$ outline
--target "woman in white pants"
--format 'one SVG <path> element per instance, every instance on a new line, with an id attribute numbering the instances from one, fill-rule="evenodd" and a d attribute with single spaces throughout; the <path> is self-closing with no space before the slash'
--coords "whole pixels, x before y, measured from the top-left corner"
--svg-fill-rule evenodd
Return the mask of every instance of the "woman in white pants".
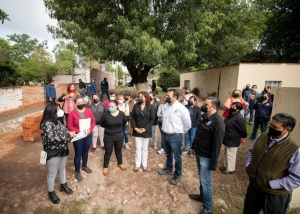
<path id="1" fill-rule="evenodd" d="M 142 163 L 143 172 L 146 172 L 148 168 L 147 166 L 148 156 L 148 149 L 149 139 L 152 135 L 152 125 L 155 119 L 155 110 L 154 106 L 150 104 L 151 101 L 148 93 L 143 91 L 138 94 L 138 103 L 135 104 L 132 110 L 132 114 L 131 118 L 133 129 L 133 134 L 132 134 L 135 138 L 136 146 L 136 150 L 135 165 L 134 172 L 137 172 Z"/>
<path id="2" fill-rule="evenodd" d="M 94 116 L 96 123 L 96 124 L 92 132 L 92 150 L 90 151 L 94 152 L 96 151 L 98 136 L 100 140 L 100 145 L 103 151 L 105 149 L 104 146 L 104 128 L 100 126 L 100 120 L 105 112 L 107 111 L 105 106 L 100 100 L 100 95 L 96 93 L 92 95 L 92 102 L 89 106 Z"/>

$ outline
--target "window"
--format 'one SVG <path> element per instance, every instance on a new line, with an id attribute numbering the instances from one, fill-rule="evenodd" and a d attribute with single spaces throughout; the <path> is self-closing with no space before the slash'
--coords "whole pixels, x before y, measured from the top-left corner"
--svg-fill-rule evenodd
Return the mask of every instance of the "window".
<path id="1" fill-rule="evenodd" d="M 185 80 L 184 83 L 184 87 L 186 87 L 190 88 L 190 80 Z"/>
<path id="2" fill-rule="evenodd" d="M 265 81 L 265 85 L 267 85 L 273 87 L 281 87 L 282 81 Z"/>

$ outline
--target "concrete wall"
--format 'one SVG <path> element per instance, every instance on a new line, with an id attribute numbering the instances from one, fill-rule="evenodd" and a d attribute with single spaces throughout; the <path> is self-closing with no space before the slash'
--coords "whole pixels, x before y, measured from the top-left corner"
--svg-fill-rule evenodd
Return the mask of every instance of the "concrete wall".
<path id="1" fill-rule="evenodd" d="M 231 66 L 222 67 L 187 73 L 182 73 L 180 76 L 180 88 L 183 88 L 185 80 L 190 80 L 190 86 L 191 90 L 198 86 L 200 92 L 199 97 L 203 99 L 207 98 L 207 96 L 213 92 L 217 92 L 222 105 L 229 96 L 229 92 L 231 93 L 237 87 L 237 83 L 239 70 L 239 65 L 233 65 Z"/>
<path id="2" fill-rule="evenodd" d="M 5 109 L 18 108 L 21 104 L 22 106 L 22 88 L 20 87 L 8 87 L 6 88 L 0 88 L 0 98 L 1 96 L 0 103 L 0 111 L 7 110 Z"/>
<path id="3" fill-rule="evenodd" d="M 289 114 L 295 118 L 296 120 L 296 124 L 295 128 L 291 133 L 291 135 L 295 138 L 300 141 L 300 115 L 299 108 L 300 92 L 300 88 L 272 88 L 270 93 L 274 93 L 274 101 L 273 105 L 272 116 L 277 113 L 285 113 Z M 292 199 L 291 203 L 291 207 L 300 207 L 300 188 L 297 188 L 297 189 L 293 191 Z"/>

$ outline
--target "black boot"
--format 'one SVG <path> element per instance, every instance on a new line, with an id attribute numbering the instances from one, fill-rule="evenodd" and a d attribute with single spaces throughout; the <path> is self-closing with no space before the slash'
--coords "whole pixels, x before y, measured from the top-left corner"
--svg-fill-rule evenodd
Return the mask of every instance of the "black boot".
<path id="1" fill-rule="evenodd" d="M 60 190 L 61 192 L 65 192 L 67 195 L 71 195 L 73 192 L 73 190 L 68 187 L 67 184 L 68 183 L 65 183 L 60 185 Z"/>
<path id="2" fill-rule="evenodd" d="M 55 192 L 55 191 L 51 192 L 48 192 L 49 197 L 51 200 L 53 204 L 59 204 L 60 202 L 60 200 L 57 196 Z"/>

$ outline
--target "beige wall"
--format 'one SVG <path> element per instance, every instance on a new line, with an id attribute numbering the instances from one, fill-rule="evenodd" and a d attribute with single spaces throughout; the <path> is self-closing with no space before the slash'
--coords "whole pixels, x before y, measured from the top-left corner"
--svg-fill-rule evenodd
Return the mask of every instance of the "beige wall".
<path id="1" fill-rule="evenodd" d="M 296 124 L 295 128 L 292 132 L 291 135 L 295 138 L 300 141 L 300 113 L 299 108 L 300 92 L 300 88 L 273 88 L 271 92 L 272 93 L 274 93 L 274 101 L 273 105 L 272 116 L 277 113 L 285 113 L 289 114 L 295 118 L 296 120 Z M 293 191 L 292 201 L 291 203 L 291 207 L 300 207 L 300 188 L 297 188 L 297 189 Z"/>
<path id="2" fill-rule="evenodd" d="M 245 88 L 246 84 L 254 85 L 254 84 L 258 86 L 258 92 L 260 92 L 264 89 L 265 81 L 282 81 L 281 87 L 300 87 L 300 64 L 296 64 L 266 63 L 240 63 L 238 83 L 237 84 L 238 88 L 241 89 Z"/>
<path id="3" fill-rule="evenodd" d="M 199 96 L 203 99 L 207 98 L 207 96 L 213 92 L 218 92 L 219 80 L 220 80 L 219 96 L 218 96 L 220 100 L 222 105 L 229 96 L 229 91 L 230 93 L 236 88 L 238 79 L 239 65 L 234 65 L 230 66 L 222 67 L 187 73 L 182 73 L 180 76 L 180 88 L 184 87 L 184 80 L 190 80 L 190 86 L 191 90 L 198 86 L 200 92 Z"/>

